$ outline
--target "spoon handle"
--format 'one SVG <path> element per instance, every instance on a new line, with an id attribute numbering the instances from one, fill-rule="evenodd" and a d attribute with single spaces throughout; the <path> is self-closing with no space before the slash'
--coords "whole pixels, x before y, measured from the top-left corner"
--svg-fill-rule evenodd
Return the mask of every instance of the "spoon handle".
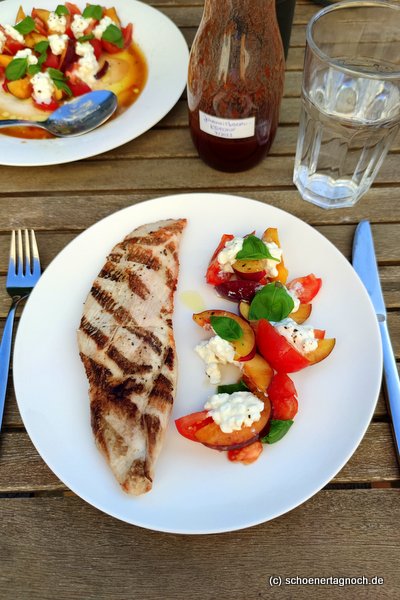
<path id="1" fill-rule="evenodd" d="M 40 122 L 25 120 L 13 119 L 9 119 L 11 120 L 0 120 L 0 128 L 16 126 L 33 126 L 45 129 L 45 126 Z"/>

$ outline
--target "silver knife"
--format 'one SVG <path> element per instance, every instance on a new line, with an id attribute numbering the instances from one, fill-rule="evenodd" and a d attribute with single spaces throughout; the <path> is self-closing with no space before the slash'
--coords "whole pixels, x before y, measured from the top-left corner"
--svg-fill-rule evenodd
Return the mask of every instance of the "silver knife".
<path id="1" fill-rule="evenodd" d="M 353 266 L 367 290 L 373 304 L 378 320 L 381 334 L 383 353 L 383 367 L 386 386 L 388 407 L 391 414 L 395 445 L 397 454 L 397 458 L 400 463 L 400 382 L 394 354 L 387 325 L 387 314 L 381 287 L 377 265 L 371 228 L 368 221 L 364 220 L 359 223 L 356 229 L 353 242 L 353 249 L 352 260 Z"/>

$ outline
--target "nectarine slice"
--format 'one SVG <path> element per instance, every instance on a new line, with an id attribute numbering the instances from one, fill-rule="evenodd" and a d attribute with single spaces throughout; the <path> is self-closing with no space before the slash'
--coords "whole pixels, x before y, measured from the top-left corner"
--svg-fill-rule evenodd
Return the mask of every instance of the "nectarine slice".
<path id="1" fill-rule="evenodd" d="M 213 316 L 218 316 L 229 317 L 238 323 L 242 329 L 243 335 L 237 340 L 230 341 L 235 350 L 234 360 L 239 361 L 249 360 L 254 356 L 256 349 L 254 332 L 250 325 L 244 319 L 237 315 L 228 311 L 220 310 L 207 310 L 193 315 L 193 320 L 204 329 L 211 330 L 210 318 Z"/>

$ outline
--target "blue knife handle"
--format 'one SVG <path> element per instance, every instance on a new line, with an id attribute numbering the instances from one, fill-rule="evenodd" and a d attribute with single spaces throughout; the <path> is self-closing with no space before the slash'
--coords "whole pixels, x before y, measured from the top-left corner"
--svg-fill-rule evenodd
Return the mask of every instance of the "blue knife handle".
<path id="1" fill-rule="evenodd" d="M 397 457 L 400 461 L 400 383 L 399 376 L 386 321 L 383 321 L 379 323 L 382 338 L 383 356 L 383 363 L 388 403 L 391 415 L 394 434 L 394 439 L 397 453 Z"/>
<path id="2" fill-rule="evenodd" d="M 0 430 L 2 423 L 6 394 L 9 372 L 12 345 L 13 327 L 16 308 L 21 298 L 19 297 L 13 299 L 5 324 L 2 338 L 0 346 Z"/>

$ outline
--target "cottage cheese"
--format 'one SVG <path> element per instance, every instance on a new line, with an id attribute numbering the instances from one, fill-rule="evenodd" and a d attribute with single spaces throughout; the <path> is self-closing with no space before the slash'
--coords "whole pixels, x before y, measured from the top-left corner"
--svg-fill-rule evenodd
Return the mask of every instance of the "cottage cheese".
<path id="1" fill-rule="evenodd" d="M 77 55 L 81 57 L 78 62 L 78 67 L 75 72 L 77 76 L 89 86 L 91 87 L 95 82 L 95 76 L 99 68 L 99 65 L 95 56 L 93 46 L 88 42 L 81 43 L 77 41 L 76 46 L 76 51 Z"/>
<path id="2" fill-rule="evenodd" d="M 76 39 L 77 39 L 83 36 L 85 31 L 90 24 L 91 24 L 92 20 L 91 18 L 85 18 L 81 15 L 79 15 L 75 14 L 73 20 L 71 24 L 71 29 Z"/>
<path id="3" fill-rule="evenodd" d="M 50 31 L 61 34 L 65 33 L 66 27 L 66 18 L 64 15 L 60 15 L 60 16 L 53 12 L 50 12 L 47 22 L 47 25 Z"/>
<path id="4" fill-rule="evenodd" d="M 55 90 L 55 87 L 51 78 L 48 72 L 39 72 L 31 79 L 31 83 L 33 87 L 33 97 L 36 102 L 45 104 L 49 104 L 52 99 L 52 95 Z"/>
<path id="5" fill-rule="evenodd" d="M 263 402 L 250 392 L 242 391 L 231 394 L 223 393 L 214 395 L 206 402 L 205 407 L 208 411 L 208 413 L 219 426 L 224 433 L 231 433 L 242 428 L 242 426 L 250 426 L 259 420 L 264 406 Z"/>
<path id="6" fill-rule="evenodd" d="M 6 24 L 4 27 L 5 33 L 10 37 L 16 41 L 22 44 L 24 44 L 24 38 L 15 28 L 10 25 Z"/>
<path id="7" fill-rule="evenodd" d="M 17 51 L 17 52 L 14 56 L 14 58 L 26 58 L 27 60 L 27 64 L 30 65 L 37 64 L 38 62 L 38 58 L 34 55 L 32 54 L 32 50 L 28 48 L 27 48 Z"/>
<path id="8" fill-rule="evenodd" d="M 51 52 L 55 55 L 61 55 L 65 49 L 67 42 L 69 38 L 66 34 L 52 34 L 48 36 L 48 40 L 50 45 Z"/>
<path id="9" fill-rule="evenodd" d="M 3 31 L 0 30 L 0 53 L 2 53 L 6 39 L 6 36 Z"/>
<path id="10" fill-rule="evenodd" d="M 270 253 L 273 258 L 278 260 L 266 259 L 265 264 L 265 268 L 267 277 L 277 277 L 278 273 L 277 266 L 281 262 L 282 258 L 282 249 L 278 247 L 278 245 L 274 242 L 264 242 Z"/>
<path id="11" fill-rule="evenodd" d="M 94 28 L 93 33 L 96 39 L 101 39 L 104 32 L 107 28 L 109 25 L 114 24 L 113 20 L 110 17 L 106 16 L 99 21 L 98 25 Z"/>
<path id="12" fill-rule="evenodd" d="M 318 341 L 315 337 L 313 328 L 311 327 L 298 324 L 290 318 L 287 318 L 277 323 L 273 323 L 279 334 L 285 337 L 290 344 L 296 348 L 301 354 L 306 354 L 316 349 L 318 345 Z"/>
<path id="13" fill-rule="evenodd" d="M 224 364 L 235 363 L 234 359 L 235 351 L 233 347 L 230 343 L 217 335 L 210 339 L 202 342 L 194 348 L 195 350 L 205 363 L 206 365 L 206 373 L 209 378 L 211 384 L 216 385 L 221 382 L 221 373 L 218 365 Z"/>

